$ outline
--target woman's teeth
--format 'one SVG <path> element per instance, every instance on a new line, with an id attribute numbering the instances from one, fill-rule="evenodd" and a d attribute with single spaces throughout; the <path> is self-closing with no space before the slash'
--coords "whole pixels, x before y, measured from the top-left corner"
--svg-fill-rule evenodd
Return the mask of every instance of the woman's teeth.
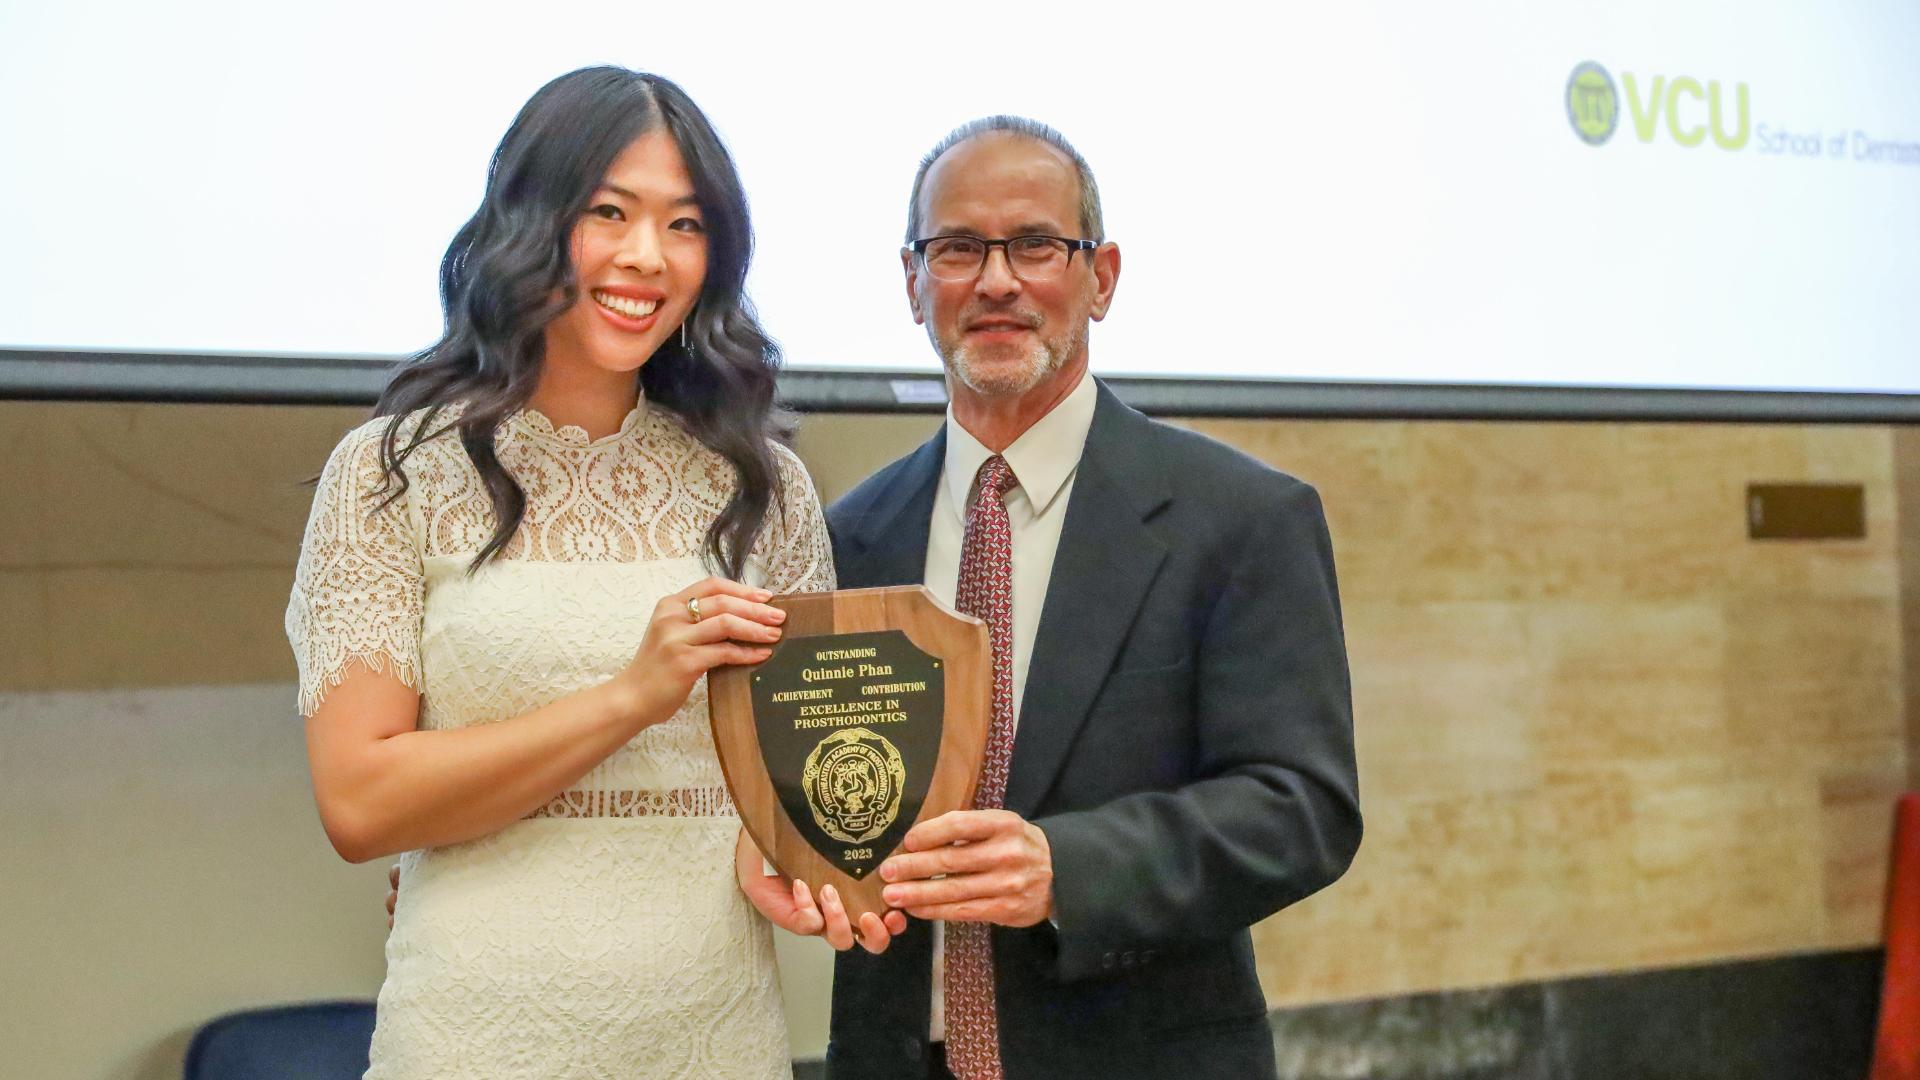
<path id="1" fill-rule="evenodd" d="M 591 293 L 594 300 L 606 308 L 629 318 L 643 318 L 653 313 L 658 306 L 658 300 L 638 300 L 596 290 Z"/>

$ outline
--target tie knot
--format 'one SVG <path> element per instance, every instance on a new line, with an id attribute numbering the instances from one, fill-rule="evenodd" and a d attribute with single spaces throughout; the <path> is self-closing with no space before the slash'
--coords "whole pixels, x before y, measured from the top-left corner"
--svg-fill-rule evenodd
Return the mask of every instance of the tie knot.
<path id="1" fill-rule="evenodd" d="M 997 497 L 1003 496 L 1020 484 L 1004 457 L 998 455 L 993 455 L 983 462 L 977 475 L 978 490 L 983 493 L 990 491 Z"/>

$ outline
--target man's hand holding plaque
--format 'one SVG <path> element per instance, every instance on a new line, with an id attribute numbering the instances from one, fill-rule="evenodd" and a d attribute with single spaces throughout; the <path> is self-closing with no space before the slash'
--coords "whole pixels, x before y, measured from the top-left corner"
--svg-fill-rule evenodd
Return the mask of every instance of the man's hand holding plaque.
<path id="1" fill-rule="evenodd" d="M 928 920 L 975 921 L 1018 928 L 1030 926 L 1052 917 L 1052 864 L 1050 846 L 1043 830 L 1004 808 L 951 812 L 920 823 L 907 835 L 901 851 L 882 864 L 883 900 L 915 917 Z"/>
<path id="2" fill-rule="evenodd" d="M 755 879 L 742 862 L 742 886 L 768 918 L 797 933 L 829 933 L 845 924 L 865 940 L 904 929 L 905 919 L 885 902 L 878 868 L 917 825 L 970 805 L 988 732 L 991 656 L 985 624 L 945 608 L 921 585 L 777 597 L 769 602 L 788 613 L 781 642 L 761 664 L 717 669 L 710 676 L 712 728 L 723 771 L 756 853 L 743 844 L 739 859 L 764 857 L 786 878 Z"/>

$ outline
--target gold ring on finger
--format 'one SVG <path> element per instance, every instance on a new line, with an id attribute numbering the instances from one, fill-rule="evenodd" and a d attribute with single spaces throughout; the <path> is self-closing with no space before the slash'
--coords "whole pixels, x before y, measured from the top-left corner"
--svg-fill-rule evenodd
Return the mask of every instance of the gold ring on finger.
<path id="1" fill-rule="evenodd" d="M 698 596 L 687 599 L 686 605 L 688 614 L 691 622 L 698 623 L 702 618 Z"/>

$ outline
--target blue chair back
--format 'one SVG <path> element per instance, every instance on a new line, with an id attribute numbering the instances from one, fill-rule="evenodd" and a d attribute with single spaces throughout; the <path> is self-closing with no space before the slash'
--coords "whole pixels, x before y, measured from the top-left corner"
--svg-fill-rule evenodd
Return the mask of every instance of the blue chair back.
<path id="1" fill-rule="evenodd" d="M 219 1017 L 202 1027 L 192 1039 L 185 1059 L 184 1080 L 360 1080 L 367 1069 L 375 1014 L 374 1004 L 365 1000 L 315 1003 L 243 1011 Z"/>

